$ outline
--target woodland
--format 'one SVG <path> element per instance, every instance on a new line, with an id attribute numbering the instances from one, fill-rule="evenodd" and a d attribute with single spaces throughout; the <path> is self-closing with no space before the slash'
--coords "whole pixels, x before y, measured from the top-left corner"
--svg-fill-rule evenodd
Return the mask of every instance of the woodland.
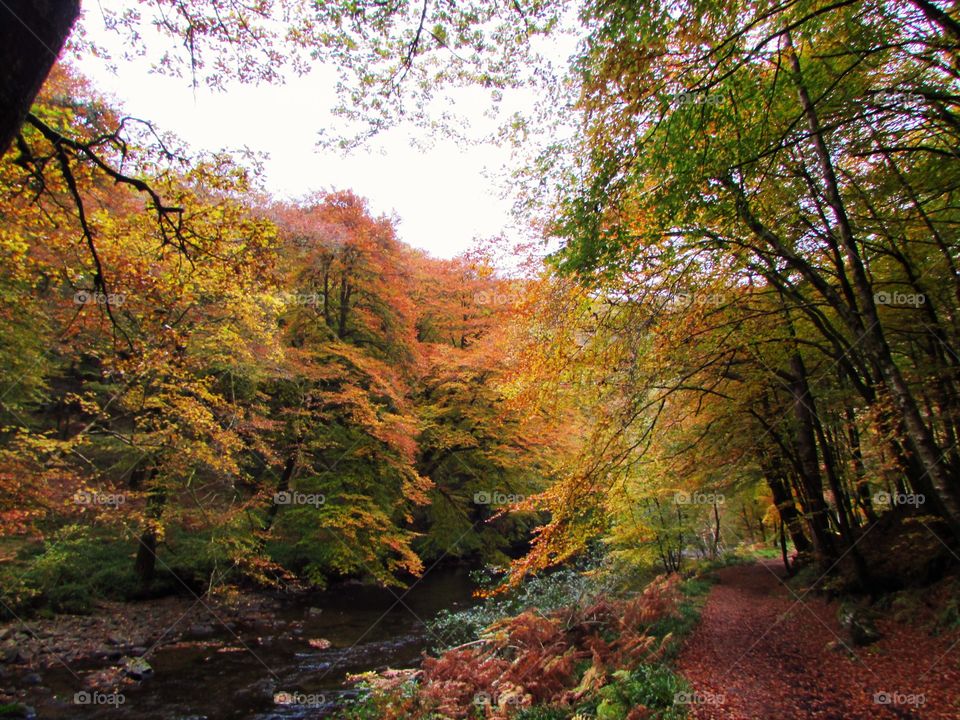
<path id="1" fill-rule="evenodd" d="M 97 664 L 50 623 L 122 613 L 146 628 L 163 602 L 227 609 L 246 599 L 318 604 L 375 585 L 399 603 L 434 571 L 474 569 L 473 604 L 424 619 L 424 657 L 400 670 L 370 661 L 333 704 L 273 686 L 264 702 L 294 714 L 271 715 L 258 700 L 202 717 L 495 718 L 547 719 L 960 717 L 960 6 L 946 0 L 654 0 L 422 0 L 215 0 L 131 0 L 95 10 L 139 58 L 195 87 L 280 83 L 319 62 L 337 69 L 337 128 L 317 128 L 319 141 L 348 151 L 401 124 L 468 141 L 463 119 L 436 108 L 447 92 L 479 92 L 501 119 L 494 140 L 515 150 L 517 167 L 505 169 L 522 237 L 482 239 L 469 253 L 443 260 L 398 239 L 398 219 L 373 211 L 361 188 L 311 190 L 292 200 L 270 195 L 255 156 L 195 149 L 149 119 L 129 116 L 84 76 L 84 58 L 103 53 L 78 18 L 93 3 L 0 1 L 0 717 L 201 717 L 179 709 L 136 711 L 163 639 Z M 243 655 L 247 636 L 214 620 L 210 633 Z M 67 666 L 74 704 L 44 672 Z M 509 98 L 525 91 L 538 100 L 515 113 Z"/>

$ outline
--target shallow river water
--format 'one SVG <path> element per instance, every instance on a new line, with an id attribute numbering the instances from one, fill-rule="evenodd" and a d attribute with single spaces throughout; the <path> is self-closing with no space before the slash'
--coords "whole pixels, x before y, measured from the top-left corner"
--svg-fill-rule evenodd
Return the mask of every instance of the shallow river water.
<path id="1" fill-rule="evenodd" d="M 68 673 L 48 672 L 43 682 L 58 699 L 35 705 L 40 718 L 179 720 L 285 720 L 328 717 L 352 694 L 346 675 L 375 669 L 415 667 L 430 639 L 423 623 L 444 608 L 466 607 L 471 601 L 472 586 L 465 568 L 437 569 L 427 575 L 398 603 L 396 597 L 405 593 L 361 586 L 345 586 L 290 603 L 272 613 L 279 622 L 276 630 L 254 636 L 240 632 L 240 640 L 224 627 L 215 634 L 221 646 L 160 648 L 148 658 L 156 674 L 137 687 L 123 689 L 124 703 L 120 706 L 78 705 L 72 702 L 76 683 Z M 309 646 L 308 639 L 329 640 L 329 647 L 322 649 Z M 292 637 L 281 629 L 294 622 L 301 634 Z"/>

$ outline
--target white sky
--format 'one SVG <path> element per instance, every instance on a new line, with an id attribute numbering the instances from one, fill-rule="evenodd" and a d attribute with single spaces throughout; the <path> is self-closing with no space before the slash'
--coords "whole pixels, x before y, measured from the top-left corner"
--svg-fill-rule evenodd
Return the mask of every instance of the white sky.
<path id="1" fill-rule="evenodd" d="M 379 149 L 357 150 L 348 156 L 317 148 L 318 132 L 334 121 L 329 111 L 334 104 L 332 74 L 319 67 L 305 77 L 289 77 L 285 86 L 230 85 L 226 92 L 190 87 L 188 81 L 149 73 L 149 62 L 120 62 L 115 74 L 102 61 L 87 57 L 78 66 L 100 92 L 116 98 L 127 113 L 151 121 L 161 130 L 172 131 L 196 149 L 216 150 L 244 148 L 270 154 L 264 165 L 266 188 L 277 197 L 298 197 L 316 189 L 349 189 L 369 199 L 372 211 L 399 216 L 399 238 L 438 257 L 451 257 L 473 246 L 473 240 L 508 232 L 510 201 L 502 199 L 492 181 L 484 177 L 485 169 L 499 174 L 509 162 L 509 150 L 491 145 L 460 147 L 450 139 L 437 139 L 429 149 L 410 147 L 408 131 L 399 127 L 378 139 Z M 117 36 L 107 32 L 94 4 L 84 17 L 84 29 L 109 48 Z M 479 118 L 485 107 L 467 109 Z"/>

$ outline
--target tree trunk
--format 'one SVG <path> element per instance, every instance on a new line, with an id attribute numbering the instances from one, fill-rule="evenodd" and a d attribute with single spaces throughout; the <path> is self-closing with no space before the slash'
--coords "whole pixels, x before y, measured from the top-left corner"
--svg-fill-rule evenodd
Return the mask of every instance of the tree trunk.
<path id="1" fill-rule="evenodd" d="M 869 524 L 876 521 L 876 516 L 873 506 L 869 483 L 866 476 L 866 470 L 861 447 L 859 431 L 853 409 L 848 406 L 845 410 L 845 420 L 851 452 L 855 477 L 855 498 Z"/>
<path id="2" fill-rule="evenodd" d="M 296 465 L 296 459 L 297 455 L 295 451 L 288 458 L 277 484 L 276 489 L 277 494 L 289 492 L 290 482 L 293 476 Z M 275 497 L 273 502 L 268 509 L 264 530 L 269 532 L 274 522 L 280 505 Z"/>
<path id="3" fill-rule="evenodd" d="M 756 542 L 756 536 L 750 516 L 748 512 L 746 503 L 741 504 L 741 513 L 746 531 L 751 543 Z"/>
<path id="4" fill-rule="evenodd" d="M 790 563 L 787 548 L 786 537 L 784 529 L 785 523 L 781 520 L 779 523 L 779 541 L 783 563 L 788 576 L 793 574 L 793 569 Z"/>
<path id="5" fill-rule="evenodd" d="M 158 487 L 149 487 L 146 504 L 146 513 L 147 525 L 139 537 L 134 569 L 140 584 L 141 592 L 147 593 L 155 577 L 158 537 L 156 526 L 162 515 L 166 500 L 166 495 L 163 489 Z M 156 475 L 156 468 L 151 466 L 148 470 L 137 469 L 131 476 L 131 486 L 135 489 L 142 484 L 148 485 Z"/>
<path id="6" fill-rule="evenodd" d="M 80 0 L 4 0 L 0 5 L 0 67 L 4 68 L 0 76 L 0 156 L 6 153 L 17 134 L 28 111 L 63 47 L 79 14 Z"/>
<path id="7" fill-rule="evenodd" d="M 796 424 L 795 443 L 799 478 L 804 490 L 804 511 L 811 529 L 816 553 L 821 562 L 836 557 L 835 544 L 829 521 L 829 508 L 824 500 L 815 433 L 815 423 L 812 399 L 807 381 L 807 372 L 801 356 L 796 352 L 790 359 L 791 374 L 790 387 Z"/>
<path id="8" fill-rule="evenodd" d="M 329 267 L 324 269 L 323 280 L 323 291 L 324 295 L 323 306 L 323 315 L 326 326 L 332 329 L 333 325 L 331 315 L 330 290 L 330 280 Z"/>
<path id="9" fill-rule="evenodd" d="M 349 314 L 349 305 L 352 292 L 352 287 L 348 280 L 345 272 L 341 278 L 339 297 L 338 320 L 337 335 L 339 339 L 345 339 L 347 332 L 347 326 Z"/>
<path id="10" fill-rule="evenodd" d="M 804 83 L 799 58 L 793 46 L 789 31 L 784 35 L 792 72 L 822 175 L 825 197 L 832 213 L 838 237 L 853 283 L 857 304 L 847 316 L 855 321 L 856 327 L 849 328 L 862 340 L 866 355 L 879 371 L 884 383 L 903 419 L 907 433 L 935 493 L 934 499 L 955 536 L 960 538 L 960 499 L 956 493 L 956 480 L 951 477 L 943 460 L 943 454 L 922 417 L 914 396 L 894 360 L 881 325 L 869 280 L 840 191 L 840 187 L 814 104 Z"/>
<path id="11" fill-rule="evenodd" d="M 808 553 L 812 548 L 810 541 L 804 533 L 800 515 L 798 511 L 792 494 L 788 485 L 782 476 L 767 474 L 767 483 L 773 497 L 781 521 L 788 529 L 794 546 L 798 553 Z"/>
<path id="12" fill-rule="evenodd" d="M 712 540 L 711 555 L 714 560 L 719 556 L 721 538 L 721 531 L 720 518 L 718 508 L 718 502 L 716 498 L 714 498 L 713 507 L 714 523 L 714 527 Z"/>

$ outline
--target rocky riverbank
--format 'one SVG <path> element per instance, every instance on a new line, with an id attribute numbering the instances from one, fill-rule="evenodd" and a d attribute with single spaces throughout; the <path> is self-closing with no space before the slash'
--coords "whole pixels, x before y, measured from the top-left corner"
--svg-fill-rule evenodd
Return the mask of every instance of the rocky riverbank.
<path id="1" fill-rule="evenodd" d="M 202 599 L 171 597 L 133 603 L 101 602 L 90 616 L 61 615 L 0 623 L 0 705 L 28 702 L 43 691 L 45 671 L 63 669 L 76 676 L 78 683 L 91 691 L 114 691 L 128 684 L 149 680 L 153 673 L 150 661 L 152 654 L 162 647 L 208 647 L 218 652 L 243 651 L 248 644 L 260 645 L 278 640 L 301 641 L 306 647 L 320 648 L 329 643 L 324 638 L 303 638 L 303 622 L 279 620 L 275 614 L 284 604 L 272 597 L 234 594 L 223 598 L 206 597 Z M 320 609 L 309 609 L 305 612 L 319 614 Z"/>

